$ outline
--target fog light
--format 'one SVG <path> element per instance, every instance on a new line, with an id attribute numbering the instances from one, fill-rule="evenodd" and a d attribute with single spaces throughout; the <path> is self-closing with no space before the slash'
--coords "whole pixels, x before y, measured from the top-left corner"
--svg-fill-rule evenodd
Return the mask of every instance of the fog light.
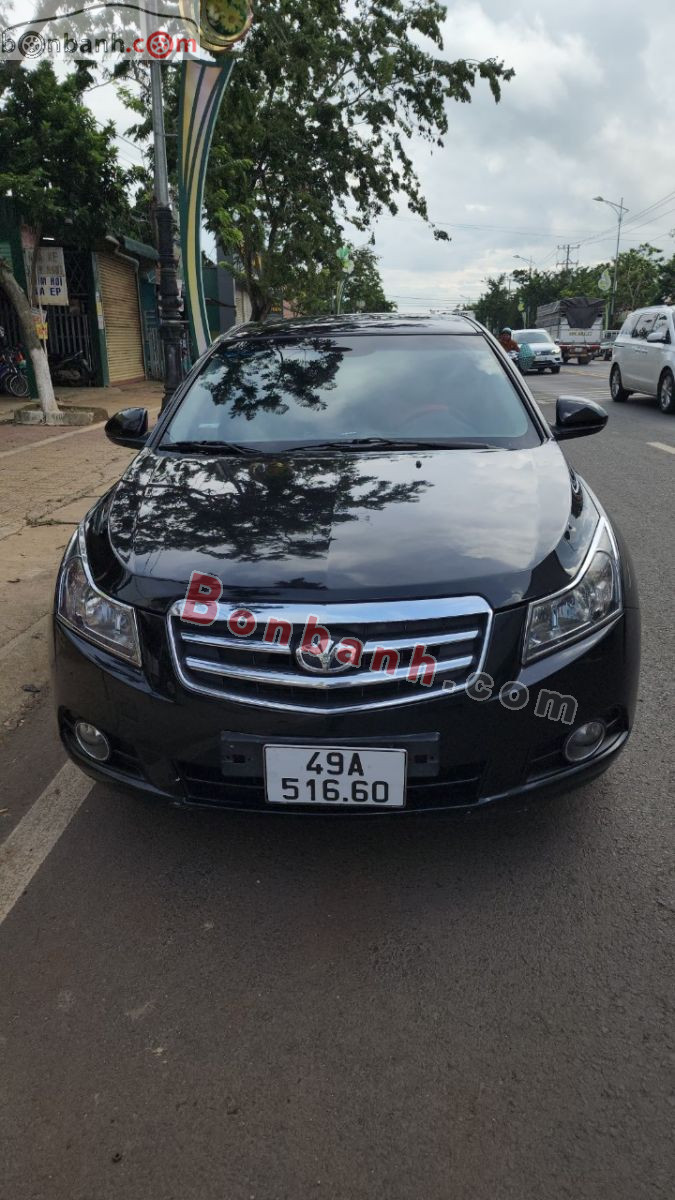
<path id="1" fill-rule="evenodd" d="M 98 761 L 106 761 L 109 757 L 111 752 L 109 742 L 105 735 L 89 722 L 78 721 L 75 726 L 75 736 L 80 749 L 89 757 Z"/>
<path id="2" fill-rule="evenodd" d="M 595 720 L 581 726 L 568 737 L 564 746 L 564 754 L 568 761 L 574 763 L 581 762 L 591 757 L 598 751 L 604 740 L 606 730 L 603 721 Z"/>

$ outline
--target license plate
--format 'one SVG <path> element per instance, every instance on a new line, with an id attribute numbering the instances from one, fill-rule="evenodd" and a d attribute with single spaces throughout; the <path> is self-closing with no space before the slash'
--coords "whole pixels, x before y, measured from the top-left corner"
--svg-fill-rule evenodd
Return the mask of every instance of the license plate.
<path id="1" fill-rule="evenodd" d="M 279 805 L 328 806 L 337 810 L 349 807 L 379 809 L 405 808 L 406 749 L 367 749 L 347 747 L 287 746 L 270 745 L 264 747 L 266 797 L 268 803 Z"/>

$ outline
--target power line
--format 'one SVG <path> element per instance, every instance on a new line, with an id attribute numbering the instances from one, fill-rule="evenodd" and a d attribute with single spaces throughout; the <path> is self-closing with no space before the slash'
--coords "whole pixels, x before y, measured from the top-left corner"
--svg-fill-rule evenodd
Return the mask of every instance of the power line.
<path id="1" fill-rule="evenodd" d="M 574 235 L 559 232 L 527 230 L 504 226 L 451 222 L 429 221 L 435 226 L 453 229 L 486 230 L 496 232 L 512 233 L 519 236 L 530 237 L 555 238 L 563 238 Z M 424 218 L 399 214 L 384 214 L 377 219 L 381 221 L 389 220 L 427 223 Z M 581 236 L 578 232 L 576 236 Z"/>
<path id="2" fill-rule="evenodd" d="M 629 228 L 638 228 L 642 226 L 636 224 L 640 218 L 660 207 L 664 204 L 675 198 L 675 190 L 643 209 L 631 214 L 624 219 L 623 224 L 624 229 Z M 609 240 L 609 238 L 615 236 L 615 227 L 607 227 L 606 229 L 599 231 L 599 233 L 583 239 L 582 244 L 589 244 L 603 240 Z M 669 215 L 662 213 L 657 215 L 654 219 L 658 220 L 661 216 Z"/>
<path id="3" fill-rule="evenodd" d="M 660 206 L 665 203 L 675 198 L 675 190 L 660 200 L 633 214 L 624 220 L 624 224 L 631 224 Z"/>

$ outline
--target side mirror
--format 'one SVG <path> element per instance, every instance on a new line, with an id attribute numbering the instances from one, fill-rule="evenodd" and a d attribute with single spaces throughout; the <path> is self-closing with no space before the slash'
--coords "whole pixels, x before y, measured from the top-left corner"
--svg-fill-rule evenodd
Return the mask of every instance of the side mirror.
<path id="1" fill-rule="evenodd" d="M 131 408 L 120 411 L 112 416 L 105 425 L 105 433 L 109 440 L 116 444 L 129 448 L 136 449 L 142 448 L 147 440 L 148 432 L 148 410 L 143 408 Z"/>
<path id="2" fill-rule="evenodd" d="M 566 396 L 559 396 L 556 405 L 556 421 L 552 428 L 552 432 L 556 441 L 561 441 L 597 433 L 604 429 L 608 419 L 608 414 L 601 406 L 590 400 L 578 397 Z"/>
<path id="3" fill-rule="evenodd" d="M 653 344 L 663 344 L 668 342 L 669 338 L 667 331 L 661 332 L 655 331 L 648 334 L 646 341 Z"/>

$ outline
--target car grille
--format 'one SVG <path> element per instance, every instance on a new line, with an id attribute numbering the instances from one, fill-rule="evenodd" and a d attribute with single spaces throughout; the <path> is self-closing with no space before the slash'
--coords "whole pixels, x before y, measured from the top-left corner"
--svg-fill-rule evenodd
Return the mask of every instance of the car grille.
<path id="1" fill-rule="evenodd" d="M 169 637 L 175 670 L 183 685 L 193 692 L 276 710 L 322 714 L 343 713 L 403 705 L 424 700 L 453 691 L 464 690 L 469 676 L 482 669 L 493 612 L 480 596 L 448 599 L 364 604 L 250 607 L 258 624 L 251 636 L 234 636 L 226 622 L 232 610 L 219 605 L 217 619 L 207 627 L 182 621 L 183 601 L 176 603 L 169 614 Z M 296 656 L 310 612 L 328 630 L 335 645 L 347 637 L 359 640 L 364 648 L 361 664 L 338 673 L 323 670 L 316 659 L 310 658 L 311 671 Z M 436 662 L 433 681 L 426 685 L 408 680 L 415 647 L 420 645 Z M 262 640 L 269 619 L 287 622 L 292 631 L 287 646 Z M 380 650 L 392 652 L 385 669 L 372 669 L 374 655 Z"/>

